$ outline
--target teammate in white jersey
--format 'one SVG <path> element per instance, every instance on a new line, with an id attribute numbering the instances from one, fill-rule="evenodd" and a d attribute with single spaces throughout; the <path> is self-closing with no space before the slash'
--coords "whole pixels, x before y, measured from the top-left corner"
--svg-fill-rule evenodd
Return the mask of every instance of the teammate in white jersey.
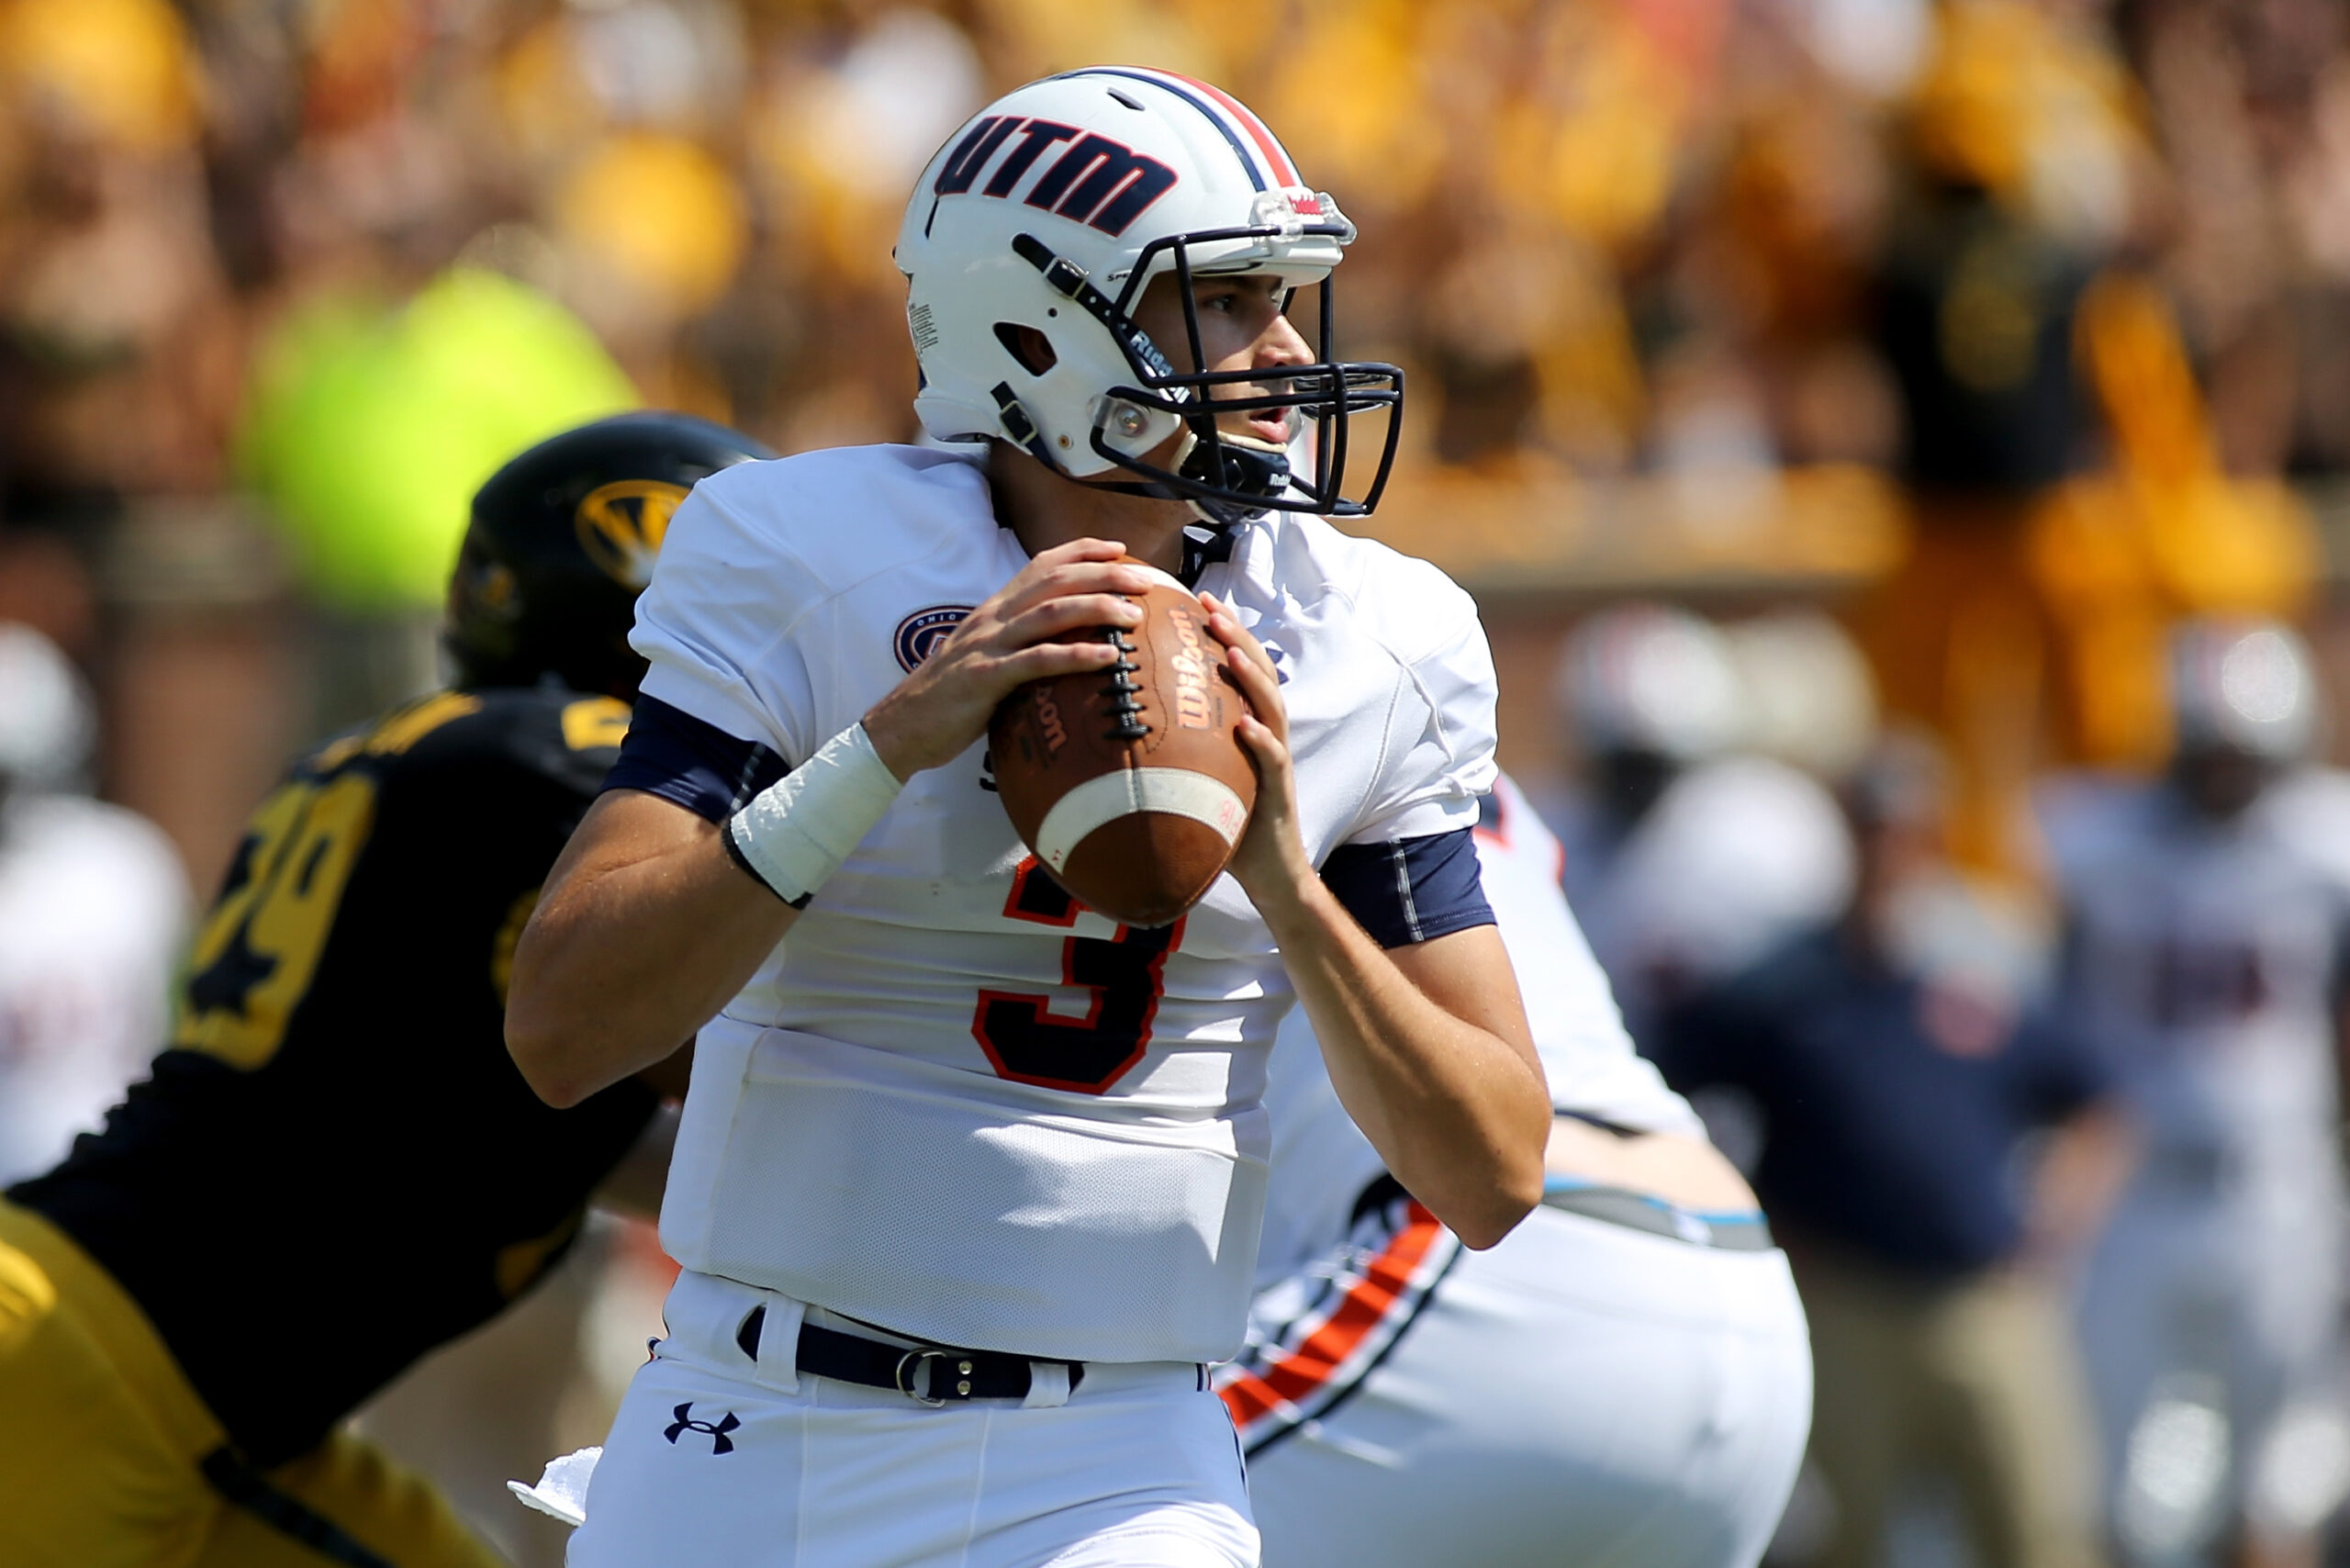
<path id="1" fill-rule="evenodd" d="M 96 730 L 95 710 L 66 655 L 32 628 L 0 622 L 0 1185 L 29 1175 L 58 1160 L 78 1134 L 95 1130 L 127 1084 L 142 1075 L 168 1017 L 171 974 L 186 934 L 190 902 L 185 874 L 171 844 L 155 825 L 129 811 L 88 798 L 78 787 Z"/>
<path id="2" fill-rule="evenodd" d="M 928 431 L 968 454 L 890 446 L 816 453 L 716 476 L 677 511 L 633 639 L 652 665 L 623 759 L 551 879 L 514 960 L 509 1044 L 542 1094 L 567 1103 L 701 1034 L 662 1232 L 685 1271 L 666 1306 L 670 1335 L 631 1388 L 593 1481 L 572 1562 L 1220 1564 L 1257 1561 L 1235 1440 L 1202 1366 L 1240 1347 L 1264 1199 L 1266 1055 L 1282 1012 L 1302 998 L 1344 1102 L 1397 1178 L 1471 1246 L 1494 1245 L 1539 1200 L 1549 1105 L 1505 952 L 1478 884 L 1471 828 L 1492 778 L 1493 669 L 1471 602 L 1436 571 L 1329 527 L 1375 500 L 1346 494 L 1346 457 L 1371 448 L 1364 415 L 1393 420 L 1401 387 L 1392 367 L 1334 363 L 1326 280 L 1354 230 L 1251 114 L 1212 87 L 1157 71 L 1093 67 L 1018 89 L 956 134 L 921 178 L 899 240 Z M 1105 667 L 1155 573 L 1195 579 L 1251 716 L 1240 723 L 1261 790 L 1225 879 L 1176 925 L 1124 928 L 1077 905 L 1027 857 L 991 790 L 981 738 L 994 707 L 1025 679 Z M 1284 313 L 1295 290 L 1323 285 L 1319 360 Z"/>
<path id="3" fill-rule="evenodd" d="M 1476 834 L 1484 886 L 1516 966 L 1556 1111 L 1546 1203 L 1492 1250 L 1468 1254 L 1427 1210 L 1402 1193 L 1336 1098 L 1303 1014 L 1284 1023 L 1267 1093 L 1274 1142 L 1267 1229 L 1248 1350 L 1213 1374 L 1248 1449 L 1250 1490 L 1270 1568 L 1504 1565 L 1544 1562 L 1648 1568 L 1751 1568 L 1770 1540 L 1801 1461 L 1810 1408 L 1810 1361 L 1803 1314 L 1785 1257 L 1771 1244 L 1750 1189 L 1709 1143 L 1691 1109 L 1631 1047 L 1603 976 L 1557 888 L 1560 846 L 1505 777 Z"/>
<path id="4" fill-rule="evenodd" d="M 1776 759 L 1739 752 L 1745 694 L 1723 633 L 1699 617 L 1662 606 L 1631 604 L 1597 614 L 1579 626 L 1560 664 L 1558 696 L 1584 762 L 1585 786 L 1545 807 L 1565 845 L 1564 885 L 1635 1037 L 1645 1045 L 1663 1011 L 1710 983 L 1729 978 L 1796 932 L 1833 918 L 1852 889 L 1853 855 L 1842 818 L 1829 792 L 1807 774 Z"/>
<path id="5" fill-rule="evenodd" d="M 2210 1562 L 2241 1546 L 2251 1562 L 2313 1561 L 2314 1529 L 2342 1498 L 2345 1444 L 2338 1365 L 2346 1204 L 2338 1142 L 2342 957 L 2350 947 L 2350 778 L 2307 764 L 2321 706 L 2308 651 L 2288 628 L 2255 622 L 2190 622 L 2175 636 L 2171 667 L 2177 749 L 2169 777 L 2153 785 L 2058 792 L 2043 815 L 2073 932 L 2066 992 L 2075 1014 L 2111 1057 L 2145 1139 L 2144 1156 L 2093 1258 L 2080 1310 L 2087 1362 L 2104 1431 L 2116 1538 L 2133 1562 Z"/>

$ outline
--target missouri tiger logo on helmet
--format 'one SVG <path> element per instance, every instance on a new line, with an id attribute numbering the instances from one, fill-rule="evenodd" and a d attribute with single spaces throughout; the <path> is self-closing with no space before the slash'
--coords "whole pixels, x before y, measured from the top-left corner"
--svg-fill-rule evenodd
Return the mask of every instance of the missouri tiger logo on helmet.
<path id="1" fill-rule="evenodd" d="M 467 687 L 532 685 L 551 678 L 577 690 L 632 698 L 645 664 L 628 645 L 637 596 L 646 586 L 674 513 L 700 477 L 737 463 L 774 455 L 745 436 L 706 420 L 677 413 L 645 411 L 600 420 L 552 437 L 511 459 L 478 490 L 450 588 L 446 644 Z"/>
<path id="2" fill-rule="evenodd" d="M 654 562 L 672 515 L 689 492 L 687 487 L 660 480 L 631 478 L 599 486 L 581 501 L 574 516 L 579 542 L 592 561 L 622 586 L 640 592 L 649 582 Z"/>

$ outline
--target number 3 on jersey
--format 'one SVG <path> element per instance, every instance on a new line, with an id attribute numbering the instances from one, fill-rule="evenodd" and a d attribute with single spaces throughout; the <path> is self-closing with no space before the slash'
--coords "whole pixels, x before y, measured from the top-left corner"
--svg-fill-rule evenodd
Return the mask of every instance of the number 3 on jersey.
<path id="1" fill-rule="evenodd" d="M 1112 939 L 1069 936 L 1062 948 L 1063 983 L 1090 991 L 1090 1007 L 1080 1018 L 1052 1014 L 1052 998 L 1045 994 L 981 991 L 971 1032 L 1000 1075 L 1009 1080 L 1064 1091 L 1100 1094 L 1138 1063 L 1147 1048 L 1162 990 L 1165 958 L 1181 944 L 1182 920 L 1155 929 L 1120 926 Z M 1018 865 L 1004 911 L 1006 917 L 1058 927 L 1073 926 L 1080 907 L 1030 856 Z"/>

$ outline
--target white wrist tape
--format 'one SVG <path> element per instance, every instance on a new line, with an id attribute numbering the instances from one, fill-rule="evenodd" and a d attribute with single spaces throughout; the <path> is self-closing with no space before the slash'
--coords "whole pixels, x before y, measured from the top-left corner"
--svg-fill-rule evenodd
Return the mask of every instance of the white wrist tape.
<path id="1" fill-rule="evenodd" d="M 791 907 L 802 908 L 885 813 L 903 786 L 877 754 L 861 722 L 822 745 L 807 761 L 754 798 L 722 824 L 723 840 L 735 859 Z"/>

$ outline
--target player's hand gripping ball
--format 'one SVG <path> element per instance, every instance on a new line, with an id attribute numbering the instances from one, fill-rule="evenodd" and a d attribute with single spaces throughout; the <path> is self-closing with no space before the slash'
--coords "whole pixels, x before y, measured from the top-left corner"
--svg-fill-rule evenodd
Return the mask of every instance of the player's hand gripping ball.
<path id="1" fill-rule="evenodd" d="M 1167 574 L 1146 566 L 1154 581 L 1139 598 L 1145 620 L 1130 632 L 1104 628 L 1096 635 L 1118 639 L 1122 656 L 1109 668 L 1035 680 L 1020 688 L 997 709 L 990 731 L 990 748 L 1001 799 L 1019 835 L 1069 892 L 1093 911 L 1132 926 L 1169 924 L 1197 902 L 1221 874 L 1248 823 L 1256 794 L 1256 772 L 1234 732 L 1248 705 L 1225 671 L 1223 647 L 1207 626 L 1207 612 L 1196 596 Z"/>

